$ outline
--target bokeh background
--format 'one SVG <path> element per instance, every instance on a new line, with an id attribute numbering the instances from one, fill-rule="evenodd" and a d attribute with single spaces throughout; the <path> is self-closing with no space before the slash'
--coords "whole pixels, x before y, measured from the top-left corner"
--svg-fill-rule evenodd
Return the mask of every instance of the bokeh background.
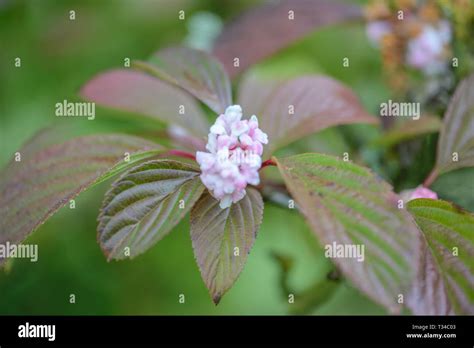
<path id="1" fill-rule="evenodd" d="M 283 256 L 293 264 L 287 275 L 289 283 L 296 293 L 304 293 L 316 304 L 305 307 L 303 313 L 320 314 L 384 314 L 385 310 L 375 304 L 345 281 L 340 281 L 328 294 L 323 289 L 327 275 L 333 268 L 302 218 L 293 211 L 270 204 L 266 205 L 262 227 L 244 270 L 235 285 L 217 307 L 213 304 L 202 281 L 193 256 L 187 219 L 178 225 L 173 232 L 144 254 L 131 261 L 107 262 L 96 241 L 96 219 L 107 182 L 77 197 L 75 209 L 63 208 L 35 232 L 26 242 L 40 245 L 38 263 L 17 259 L 0 272 L 0 314 L 106 314 L 283 314 L 294 313 L 281 284 L 282 268 L 273 255 Z M 56 118 L 54 105 L 66 99 L 72 102 L 82 84 L 100 71 L 123 66 L 124 57 L 144 59 L 161 47 L 178 44 L 185 44 L 203 48 L 209 47 L 220 27 L 243 11 L 257 5 L 260 1 L 202 0 L 106 0 L 102 1 L 88 0 L 0 0 L 0 167 L 4 166 L 23 143 L 40 128 L 51 124 L 66 123 L 82 132 L 123 132 L 136 134 L 149 133 L 148 126 L 134 120 L 127 120 L 104 109 L 96 109 L 96 119 L 90 122 L 85 118 Z M 278 54 L 252 68 L 263 74 L 289 76 L 311 73 L 325 73 L 342 81 L 354 89 L 370 112 L 377 113 L 380 102 L 389 98 L 390 93 L 383 80 L 379 53 L 369 44 L 361 23 L 322 29 L 293 44 Z M 367 146 L 378 134 L 374 128 L 359 126 L 331 128 L 294 145 L 288 152 L 300 152 L 308 147 L 315 151 L 337 154 L 357 148 L 360 156 L 373 168 L 389 180 L 392 174 L 390 161 L 378 168 L 378 152 Z M 412 178 L 408 174 L 398 188 L 414 187 L 432 164 L 434 153 L 425 154 L 426 169 L 420 168 L 421 174 Z M 349 51 L 351 55 L 351 69 L 344 69 L 340 62 Z M 433 146 L 436 140 L 435 136 L 426 138 L 423 146 Z M 21 69 L 14 66 L 15 57 L 22 57 Z M 186 20 L 178 20 L 179 10 L 185 10 Z M 75 10 L 76 20 L 69 20 L 69 10 Z M 185 304 L 178 303 L 180 293 L 185 295 Z M 70 294 L 75 294 L 76 304 L 69 303 Z"/>

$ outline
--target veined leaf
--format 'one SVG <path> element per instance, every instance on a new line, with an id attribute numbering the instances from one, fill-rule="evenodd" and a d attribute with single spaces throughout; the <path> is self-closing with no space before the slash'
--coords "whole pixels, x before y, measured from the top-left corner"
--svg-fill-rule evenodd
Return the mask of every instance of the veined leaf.
<path id="1" fill-rule="evenodd" d="M 420 245 L 421 249 L 419 255 L 418 272 L 416 276 L 406 302 L 408 307 L 414 315 L 449 315 L 453 314 L 452 306 L 448 295 L 444 279 L 438 266 L 430 250 L 424 237 L 420 234 Z"/>
<path id="2" fill-rule="evenodd" d="M 289 82 L 286 80 L 277 78 L 271 79 L 263 77 L 258 74 L 253 72 L 249 72 L 243 76 L 241 81 L 240 81 L 238 93 L 238 104 L 241 105 L 245 114 L 250 115 L 254 114 L 261 118 L 266 105 L 269 105 L 270 99 L 278 88 L 283 84 Z"/>
<path id="3" fill-rule="evenodd" d="M 354 93 L 339 82 L 330 78 L 321 76 L 306 76 L 277 84 L 273 82 L 259 81 L 255 78 L 246 80 L 242 85 L 239 96 L 239 103 L 247 115 L 255 114 L 259 117 L 261 129 L 268 134 L 269 144 L 265 150 L 266 155 L 270 154 L 275 150 L 303 137 L 332 126 L 345 124 L 362 123 L 377 124 L 379 120 L 365 111 Z"/>
<path id="4" fill-rule="evenodd" d="M 265 4 L 256 8 L 251 9 L 226 26 L 218 38 L 214 48 L 214 53 L 224 65 L 230 76 L 234 76 L 256 63 L 273 54 L 320 27 L 360 18 L 362 17 L 362 12 L 359 6 L 333 0 L 283 0 L 277 2 Z M 239 58 L 239 67 L 234 66 L 234 58 Z"/>
<path id="5" fill-rule="evenodd" d="M 194 252 L 201 274 L 213 300 L 217 304 L 226 291 L 231 288 L 242 270 L 255 239 L 263 217 L 263 203 L 260 193 L 252 188 L 247 188 L 247 195 L 238 202 L 225 209 L 221 209 L 217 200 L 207 193 L 203 195 L 191 211 L 191 235 Z"/>
<path id="6" fill-rule="evenodd" d="M 474 166 L 474 73 L 460 83 L 456 90 L 454 95 L 450 102 L 448 109 L 444 117 L 439 139 L 438 144 L 436 170 L 438 174 L 440 174 L 463 167 Z"/>
<path id="7" fill-rule="evenodd" d="M 158 145 L 140 138 L 123 135 L 99 135 L 78 137 L 62 143 L 50 143 L 47 134 L 51 134 L 52 131 L 41 132 L 26 144 L 19 152 L 22 160 L 18 162 L 12 160 L 7 167 L 1 174 L 0 191 L 0 244 L 8 241 L 12 243 L 18 243 L 22 241 L 49 217 L 81 192 L 95 183 L 109 177 L 108 173 L 115 173 L 125 165 L 138 160 L 142 160 L 144 156 L 157 154 L 160 150 Z M 127 152 L 130 156 L 130 162 L 125 162 Z"/>
<path id="8" fill-rule="evenodd" d="M 354 257 L 334 258 L 334 262 L 338 265 L 346 277 L 352 280 L 353 284 L 374 300 L 395 312 L 399 310 L 399 295 L 406 295 L 416 270 L 413 266 L 418 259 L 418 242 L 419 232 L 409 213 L 397 207 L 398 198 L 392 191 L 390 186 L 375 176 L 366 168 L 329 156 L 317 154 L 303 154 L 279 159 L 274 158 L 290 192 L 323 245 L 350 245 L 353 249 L 358 246 L 364 249 L 364 259 L 361 263 Z"/>
<path id="9" fill-rule="evenodd" d="M 439 200 L 423 199 L 416 199 L 408 203 L 408 209 L 412 214 L 425 237 L 433 257 L 430 263 L 430 268 L 440 273 L 444 281 L 445 288 L 455 314 L 474 314 L 474 215 L 457 207 L 451 203 Z M 436 306 L 435 302 L 439 293 L 439 287 L 433 287 L 435 293 L 433 297 L 424 298 L 428 303 L 421 301 L 415 308 L 415 312 L 420 307 Z M 433 286 L 432 275 L 429 271 L 424 279 L 419 280 L 422 287 L 429 287 Z M 446 314 L 442 312 L 434 314 Z"/>
<path id="10" fill-rule="evenodd" d="M 460 206 L 469 211 L 474 211 L 474 167 L 463 168 L 446 173 L 438 177 L 434 183 L 430 187 L 433 191 L 437 193 L 439 198 L 443 200 L 452 202 Z"/>
<path id="11" fill-rule="evenodd" d="M 144 73 L 128 69 L 116 69 L 98 75 L 91 80 L 81 89 L 80 94 L 85 99 L 110 108 L 141 114 L 165 123 L 178 125 L 185 129 L 195 136 L 202 137 L 207 136 L 209 125 L 199 106 L 193 98 L 177 88 Z"/>
<path id="12" fill-rule="evenodd" d="M 143 70 L 152 75 L 177 86 L 185 90 L 199 99 L 217 113 L 219 114 L 224 112 L 225 108 L 232 104 L 231 85 L 227 75 L 219 61 L 205 52 L 191 48 L 181 47 L 173 47 L 158 51 L 148 62 L 135 61 L 134 66 Z"/>
<path id="13" fill-rule="evenodd" d="M 104 200 L 99 218 L 98 238 L 102 248 L 108 259 L 122 259 L 135 256 L 147 250 L 171 231 L 174 226 L 183 218 L 202 194 L 204 187 L 200 181 L 198 168 L 181 162 L 166 160 L 153 160 L 134 167 L 119 178 L 107 193 Z"/>

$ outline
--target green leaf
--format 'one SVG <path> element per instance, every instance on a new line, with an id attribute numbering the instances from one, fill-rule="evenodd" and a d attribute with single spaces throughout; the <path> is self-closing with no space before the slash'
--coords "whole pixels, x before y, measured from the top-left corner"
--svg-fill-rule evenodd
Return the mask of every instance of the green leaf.
<path id="1" fill-rule="evenodd" d="M 356 95 L 348 88 L 339 82 L 330 78 L 321 76 L 304 76 L 293 80 L 280 82 L 250 78 L 245 79 L 239 92 L 239 103 L 247 115 L 258 115 L 261 129 L 269 136 L 269 145 L 264 149 L 267 155 L 271 154 L 277 149 L 287 145 L 296 140 L 329 127 L 345 124 L 362 123 L 377 124 L 379 119 L 368 114 L 360 103 Z"/>
<path id="2" fill-rule="evenodd" d="M 123 135 L 103 135 L 85 136 L 74 138 L 65 142 L 55 143 L 50 140 L 54 137 L 54 129 L 40 132 L 19 150 L 21 161 L 12 160 L 6 168 L 1 172 L 0 194 L 0 244 L 8 241 L 12 243 L 18 243 L 22 241 L 49 217 L 88 187 L 109 177 L 130 164 L 142 159 L 146 156 L 156 155 L 160 150 L 158 145 L 140 138 Z M 126 153 L 130 153 L 130 161 L 125 163 Z"/>
<path id="3" fill-rule="evenodd" d="M 474 215 L 457 207 L 451 203 L 439 200 L 423 199 L 416 199 L 408 203 L 408 209 L 412 214 L 425 237 L 433 257 L 430 268 L 438 271 L 442 276 L 446 290 L 455 314 L 474 314 Z M 432 299 L 437 300 L 435 296 L 423 299 L 429 303 L 421 301 L 417 305 L 427 307 L 436 305 Z M 421 287 L 432 287 L 432 282 L 429 278 L 429 272 L 426 277 L 420 280 Z M 437 291 L 438 287 L 432 290 Z"/>
<path id="4" fill-rule="evenodd" d="M 346 21 L 361 18 L 362 14 L 361 8 L 357 5 L 335 0 L 282 0 L 284 1 L 273 2 L 251 9 L 227 25 L 217 40 L 214 49 L 214 53 L 225 66 L 227 71 L 231 76 L 235 76 L 256 63 L 286 47 L 319 28 Z M 234 66 L 234 60 L 237 56 L 239 60 L 239 67 Z M 294 21 L 290 17 L 290 10 L 294 15 Z"/>
<path id="5" fill-rule="evenodd" d="M 418 120 L 406 119 L 397 123 L 386 132 L 379 137 L 374 143 L 374 145 L 387 147 L 391 147 L 402 142 L 413 139 L 421 135 L 438 132 L 442 124 L 438 117 L 425 114 L 422 114 Z"/>
<path id="6" fill-rule="evenodd" d="M 205 52 L 191 48 L 181 47 L 172 47 L 157 52 L 148 62 L 134 61 L 134 66 L 152 75 L 181 88 L 193 95 L 207 105 L 218 114 L 223 113 L 227 107 L 232 104 L 231 84 L 228 77 L 219 61 L 214 58 Z"/>
<path id="7" fill-rule="evenodd" d="M 436 172 L 440 174 L 463 167 L 467 167 L 474 166 L 474 73 L 460 83 L 456 90 L 454 95 L 450 102 L 448 109 L 444 117 L 439 139 L 437 153 L 437 162 L 435 168 Z M 457 160 L 452 158 L 454 153 L 457 153 Z"/>
<path id="8" fill-rule="evenodd" d="M 260 193 L 252 188 L 247 188 L 247 195 L 238 202 L 225 209 L 219 208 L 219 202 L 208 193 L 204 194 L 191 211 L 191 235 L 194 252 L 202 277 L 214 302 L 218 303 L 225 292 L 233 286 L 243 268 L 260 226 L 263 214 L 263 203 Z"/>
<path id="9" fill-rule="evenodd" d="M 398 209 L 398 198 L 392 191 L 391 187 L 373 174 L 367 169 L 352 163 L 343 161 L 334 157 L 317 154 L 303 154 L 279 159 L 274 158 L 290 192 L 318 238 L 323 245 L 359 245 L 364 247 L 364 259 L 361 263 L 355 258 L 337 258 L 333 259 L 347 278 L 357 287 L 374 300 L 394 312 L 399 311 L 398 296 L 407 292 L 415 274 L 414 264 L 418 257 L 418 230 L 410 215 L 403 209 Z"/>
<path id="10" fill-rule="evenodd" d="M 110 108 L 140 114 L 146 116 L 163 123 L 176 125 L 196 136 L 203 137 L 207 135 L 209 128 L 208 121 L 199 106 L 193 98 L 177 88 L 141 72 L 128 69 L 117 69 L 99 74 L 85 84 L 79 94 L 85 99 Z"/>
<path id="11" fill-rule="evenodd" d="M 201 183 L 198 168 L 181 162 L 166 160 L 153 160 L 137 166 L 125 173 L 115 182 L 107 193 L 104 200 L 99 217 L 98 238 L 102 249 L 109 259 L 120 259 L 131 258 L 144 252 L 169 233 L 176 224 L 184 217 L 204 191 L 204 187 Z"/>
<path id="12" fill-rule="evenodd" d="M 435 182 L 431 185 L 431 189 L 437 193 L 440 199 L 456 203 L 458 205 L 472 212 L 474 211 L 474 167 L 469 168 L 463 168 L 446 173 L 438 177 Z"/>

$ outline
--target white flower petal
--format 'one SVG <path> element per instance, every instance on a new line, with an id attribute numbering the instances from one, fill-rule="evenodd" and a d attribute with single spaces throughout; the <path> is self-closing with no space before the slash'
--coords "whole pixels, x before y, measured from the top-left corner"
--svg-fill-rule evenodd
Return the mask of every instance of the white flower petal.
<path id="1" fill-rule="evenodd" d="M 225 195 L 220 201 L 219 205 L 221 209 L 225 209 L 231 206 L 232 202 L 233 202 L 232 197 L 232 195 L 228 194 L 230 195 Z"/>
<path id="2" fill-rule="evenodd" d="M 210 132 L 217 135 L 221 135 L 226 133 L 226 130 L 224 126 L 217 123 L 210 127 Z"/>
<path id="3" fill-rule="evenodd" d="M 242 114 L 242 107 L 241 109 L 240 105 L 232 105 L 234 106 L 229 106 L 226 110 L 224 116 L 225 114 L 225 119 L 228 124 L 230 124 L 241 120 Z"/>

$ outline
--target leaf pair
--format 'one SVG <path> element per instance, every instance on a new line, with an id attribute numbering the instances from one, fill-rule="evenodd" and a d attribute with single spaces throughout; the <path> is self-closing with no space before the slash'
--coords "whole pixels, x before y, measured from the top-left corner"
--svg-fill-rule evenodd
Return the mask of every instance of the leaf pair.
<path id="1" fill-rule="evenodd" d="M 277 80 L 266 80 L 249 73 L 244 78 L 239 87 L 237 104 L 241 105 L 245 113 L 249 116 L 253 114 L 257 115 L 260 123 L 260 128 L 266 132 L 270 140 L 265 149 L 265 155 L 270 155 L 276 150 L 306 136 L 336 125 L 359 123 L 378 125 L 378 119 L 367 113 L 352 90 L 335 80 L 325 76 L 306 76 L 286 81 Z M 209 56 L 206 63 L 202 52 L 182 48 L 165 50 L 167 59 L 160 58 L 161 53 L 152 58 L 152 62 L 159 62 L 163 60 L 171 65 L 169 56 L 186 57 L 187 64 L 180 62 L 179 66 L 183 68 L 187 66 L 199 66 L 199 62 L 205 65 L 214 67 L 213 83 L 206 86 L 214 92 L 214 98 L 221 100 L 220 104 L 208 102 L 209 97 L 200 99 L 215 111 L 219 110 L 218 106 L 226 101 L 231 102 L 228 98 L 226 78 L 218 77 L 218 72 L 224 73 L 219 64 Z M 181 75 L 193 77 L 192 81 L 202 81 L 205 75 L 184 71 Z M 183 88 L 199 98 L 199 93 L 189 87 L 190 82 L 178 84 Z M 152 67 L 147 71 L 155 71 L 154 76 L 161 76 Z M 219 86 L 225 90 L 219 92 Z M 147 66 L 140 62 L 141 67 Z M 214 81 L 222 81 L 220 84 Z M 203 68 L 196 71 L 206 70 Z M 205 85 L 203 83 L 194 85 Z"/>
<path id="2" fill-rule="evenodd" d="M 438 200 L 417 199 L 408 203 L 408 209 L 415 219 L 421 231 L 417 264 L 418 270 L 412 287 L 409 294 L 407 304 L 414 314 L 429 315 L 470 314 L 474 313 L 474 233 L 474 215 L 457 208 L 454 204 Z M 460 82 L 450 102 L 442 123 L 439 137 L 435 168 L 425 182 L 425 186 L 430 186 L 439 175 L 461 168 L 474 166 L 474 74 Z M 378 143 L 389 146 L 403 139 L 423 133 L 436 131 L 439 126 L 437 119 L 426 116 L 417 121 L 405 121 L 384 136 Z M 465 186 L 469 188 L 468 183 L 458 183 Z"/>
<path id="3" fill-rule="evenodd" d="M 2 178 L 1 218 L 0 241 L 20 242 L 39 225 L 81 191 L 163 151 L 158 145 L 141 139 L 121 135 L 81 137 L 68 141 L 51 141 L 54 130 L 31 141 L 20 151 L 23 157 L 22 163 L 11 162 Z M 84 98 L 105 106 L 143 115 L 158 121 L 176 126 L 188 135 L 202 141 L 207 133 L 209 124 L 198 104 L 191 96 L 197 97 L 218 114 L 231 104 L 230 82 L 220 63 L 203 52 L 185 48 L 171 48 L 159 52 L 147 63 L 139 62 L 135 63 L 142 71 L 127 69 L 115 70 L 98 75 L 82 88 L 81 94 Z M 117 181 L 107 195 L 99 219 L 99 239 L 104 252 L 111 258 L 133 257 L 150 247 L 168 233 L 183 218 L 200 196 L 209 204 L 216 206 L 214 199 L 207 194 L 200 182 L 197 168 L 183 163 L 164 161 L 151 161 L 134 167 Z M 269 130 L 273 145 L 269 153 L 301 137 L 336 124 L 360 122 L 373 123 L 375 119 L 365 113 L 353 93 L 336 81 L 322 77 L 309 77 L 289 81 L 271 82 L 271 88 L 261 89 L 258 81 L 247 79 L 239 93 L 243 106 L 261 117 L 262 128 Z M 191 211 L 193 245 L 201 272 L 215 302 L 232 285 L 242 268 L 262 218 L 263 204 L 259 193 L 250 187 L 247 198 L 219 214 L 220 224 L 210 224 L 214 228 L 205 230 L 202 226 L 216 218 L 212 209 L 196 214 Z M 294 114 L 288 114 L 289 105 L 294 109 Z M 258 97 L 264 92 L 268 93 L 265 98 Z M 195 206 L 203 209 L 203 204 L 199 203 Z M 130 153 L 130 161 L 125 160 Z"/>
<path id="4" fill-rule="evenodd" d="M 414 314 L 435 314 L 440 315 L 453 314 L 474 314 L 474 216 L 449 202 L 419 199 L 409 202 L 408 208 L 415 218 L 418 225 L 423 233 L 419 261 L 420 267 L 410 296 L 408 305 Z M 438 175 L 461 168 L 474 166 L 474 74 L 461 82 L 457 88 L 445 114 L 438 142 L 436 165 L 431 174 L 424 183 L 429 186 Z M 458 183 L 463 186 L 468 183 Z"/>
<path id="5" fill-rule="evenodd" d="M 191 210 L 191 235 L 194 252 L 204 281 L 210 292 L 214 302 L 218 303 L 222 295 L 231 287 L 242 270 L 256 236 L 263 214 L 263 203 L 259 192 L 252 188 L 248 189 L 245 198 L 226 209 L 220 209 L 218 201 L 207 192 L 203 194 L 205 188 L 200 181 L 198 168 L 181 162 L 165 160 L 157 160 L 144 163 L 130 170 L 118 179 L 106 195 L 99 218 L 98 236 L 102 248 L 110 259 L 122 259 L 135 256 L 145 251 L 166 235 Z"/>
<path id="6" fill-rule="evenodd" d="M 206 192 L 193 210 L 192 207 L 203 191 L 203 185 L 194 184 L 198 180 L 197 169 L 181 167 L 175 162 L 156 161 L 148 163 L 133 169 L 116 182 L 108 193 L 100 216 L 99 237 L 102 247 L 109 258 L 132 257 L 146 250 L 170 231 L 187 212 L 191 209 L 191 233 L 195 255 L 203 277 L 214 301 L 218 302 L 223 293 L 231 287 L 242 269 L 262 218 L 263 206 L 260 194 L 252 188 L 247 189 L 247 195 L 245 199 L 225 210 L 219 208 L 215 199 Z M 177 124 L 196 136 L 202 136 L 201 125 L 205 123 L 203 115 L 189 99 L 188 93 L 198 98 L 216 113 L 222 113 L 231 102 L 230 82 L 219 62 L 202 52 L 182 47 L 161 50 L 147 62 L 134 62 L 134 66 L 142 71 L 121 70 L 103 74 L 88 83 L 81 92 L 83 97 L 110 107 L 122 108 L 156 117 L 165 122 L 172 122 L 177 118 Z M 334 125 L 352 123 L 377 123 L 376 119 L 365 112 L 354 94 L 338 82 L 329 78 L 319 76 L 305 77 L 288 81 L 261 81 L 249 76 L 241 86 L 238 103 L 242 105 L 246 114 L 257 114 L 260 120 L 260 127 L 269 134 L 271 147 L 265 151 L 269 153 L 301 137 Z M 186 111 L 185 115 L 179 115 L 178 109 L 184 105 Z M 185 178 L 175 175 L 183 171 L 187 171 Z M 172 87 L 154 78 L 162 79 L 176 87 Z M 152 89 L 141 96 L 142 89 Z M 179 211 L 179 201 L 185 206 Z M 177 95 L 173 100 L 171 93 Z"/>
<path id="7" fill-rule="evenodd" d="M 84 136 L 65 141 L 55 139 L 61 138 L 56 129 L 49 129 L 39 133 L 17 153 L 17 156 L 1 174 L 2 180 L 0 184 L 0 245 L 8 241 L 12 243 L 19 243 L 61 207 L 67 204 L 81 192 L 92 185 L 104 180 L 119 171 L 136 162 L 159 153 L 159 147 L 155 144 L 140 138 L 123 135 Z"/>

